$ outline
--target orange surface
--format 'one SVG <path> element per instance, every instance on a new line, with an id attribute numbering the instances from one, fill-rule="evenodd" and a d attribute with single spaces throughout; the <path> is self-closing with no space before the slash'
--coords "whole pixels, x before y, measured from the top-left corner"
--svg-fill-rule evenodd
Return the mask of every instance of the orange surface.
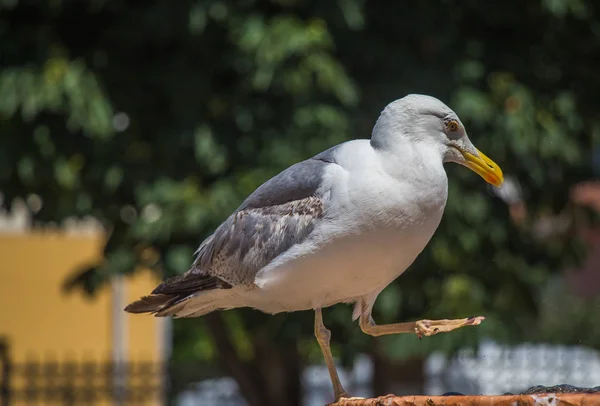
<path id="1" fill-rule="evenodd" d="M 346 400 L 331 404 L 337 406 L 516 406 L 596 406 L 600 405 L 600 394 L 571 394 L 562 393 L 558 394 L 543 394 L 521 395 L 493 396 L 409 396 L 397 397 L 393 395 L 369 399 Z"/>

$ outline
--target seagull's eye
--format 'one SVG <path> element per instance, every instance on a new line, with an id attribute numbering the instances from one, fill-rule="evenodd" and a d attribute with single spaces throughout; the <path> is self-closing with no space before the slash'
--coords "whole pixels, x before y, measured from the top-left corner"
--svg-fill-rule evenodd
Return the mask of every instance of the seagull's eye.
<path id="1" fill-rule="evenodd" d="M 446 125 L 448 130 L 452 132 L 456 132 L 459 128 L 459 125 L 457 121 L 455 120 L 450 120 Z"/>

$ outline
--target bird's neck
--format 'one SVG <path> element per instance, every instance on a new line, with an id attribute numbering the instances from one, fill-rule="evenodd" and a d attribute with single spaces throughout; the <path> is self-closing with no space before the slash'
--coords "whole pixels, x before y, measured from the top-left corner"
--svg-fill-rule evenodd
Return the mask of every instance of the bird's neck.
<path id="1" fill-rule="evenodd" d="M 430 145 L 423 142 L 406 142 L 398 142 L 393 145 L 386 148 L 374 148 L 377 154 L 381 155 L 382 169 L 391 176 L 399 180 L 409 180 L 417 184 L 421 183 L 435 185 L 447 183 L 446 173 L 443 166 L 443 153 L 434 145 Z"/>

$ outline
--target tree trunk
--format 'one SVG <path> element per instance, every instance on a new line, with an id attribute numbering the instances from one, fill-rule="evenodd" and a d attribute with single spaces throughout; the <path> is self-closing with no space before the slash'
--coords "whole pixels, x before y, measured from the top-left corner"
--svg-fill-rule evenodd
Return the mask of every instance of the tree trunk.
<path id="1" fill-rule="evenodd" d="M 301 383 L 302 361 L 299 353 L 295 345 L 282 348 L 274 344 L 271 338 L 264 335 L 256 336 L 254 342 L 255 359 L 247 361 L 240 359 L 232 342 L 227 327 L 223 321 L 221 314 L 215 312 L 204 316 L 209 330 L 217 348 L 219 361 L 225 373 L 237 381 L 241 393 L 251 406 L 302 406 L 302 387 Z"/>
<path id="2" fill-rule="evenodd" d="M 263 373 L 264 378 L 267 383 L 267 388 L 274 405 L 289 406 L 300 406 L 302 403 L 302 393 L 301 376 L 303 367 L 300 355 L 295 345 L 280 347 L 275 347 L 271 339 L 264 336 L 257 336 L 255 343 L 256 362 Z"/>
<path id="3" fill-rule="evenodd" d="M 234 378 L 237 382 L 241 393 L 251 406 L 263 406 L 271 404 L 266 386 L 261 373 L 251 364 L 247 363 L 240 359 L 234 346 L 229 337 L 229 333 L 221 315 L 217 311 L 204 316 L 210 333 L 217 348 L 219 361 L 225 373 Z"/>
<path id="4" fill-rule="evenodd" d="M 371 354 L 373 361 L 373 374 L 372 389 L 375 397 L 385 395 L 392 393 L 399 395 L 418 394 L 422 394 L 424 389 L 424 359 L 417 358 L 400 361 L 392 361 L 376 346 L 374 350 Z"/>

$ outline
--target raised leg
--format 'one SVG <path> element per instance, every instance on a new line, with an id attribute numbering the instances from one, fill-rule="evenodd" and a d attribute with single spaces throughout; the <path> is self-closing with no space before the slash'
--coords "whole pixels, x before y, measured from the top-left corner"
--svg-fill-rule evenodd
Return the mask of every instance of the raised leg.
<path id="1" fill-rule="evenodd" d="M 314 332 L 324 357 L 330 376 L 334 391 L 335 399 L 336 403 L 341 398 L 348 398 L 348 396 L 341 384 L 336 368 L 333 361 L 333 358 L 330 347 L 330 342 L 331 332 L 327 329 L 323 323 L 321 307 L 315 310 L 315 317 Z"/>
<path id="2" fill-rule="evenodd" d="M 478 325 L 486 318 L 482 316 L 472 317 L 462 319 L 440 320 L 422 320 L 414 322 L 397 323 L 384 325 L 377 325 L 373 319 L 369 310 L 365 303 L 363 302 L 361 315 L 359 321 L 361 329 L 364 333 L 374 336 L 378 336 L 391 334 L 414 333 L 420 338 L 423 336 L 431 336 L 439 333 L 451 331 L 462 327 Z"/>

